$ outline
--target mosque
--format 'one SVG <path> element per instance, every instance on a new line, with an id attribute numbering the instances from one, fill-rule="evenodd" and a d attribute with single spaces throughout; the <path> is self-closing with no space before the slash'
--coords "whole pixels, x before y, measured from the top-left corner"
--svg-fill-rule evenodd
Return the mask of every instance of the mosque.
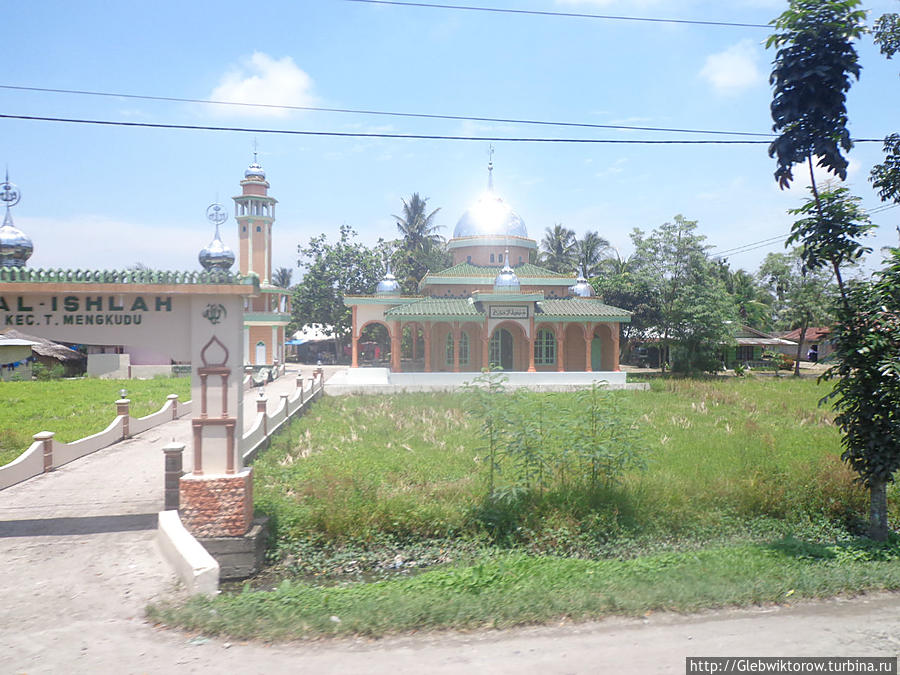
<path id="1" fill-rule="evenodd" d="M 344 295 L 344 302 L 352 311 L 352 344 L 351 369 L 359 368 L 362 330 L 371 325 L 382 325 L 390 338 L 391 372 L 400 374 L 404 364 L 418 372 L 476 372 L 493 365 L 508 371 L 543 372 L 619 372 L 619 324 L 630 321 L 630 312 L 605 304 L 596 296 L 582 273 L 576 279 L 532 264 L 538 243 L 529 237 L 524 222 L 493 189 L 493 163 L 488 166 L 488 188 L 460 218 L 447 245 L 454 265 L 442 271 L 428 272 L 419 284 L 419 295 L 405 297 L 389 267 L 372 295 Z"/>
<path id="2" fill-rule="evenodd" d="M 244 298 L 243 325 L 243 352 L 245 365 L 256 369 L 284 364 L 285 329 L 290 321 L 290 291 L 272 285 L 272 229 L 274 224 L 276 199 L 267 194 L 270 186 L 255 154 L 240 183 L 241 193 L 233 198 L 235 219 L 237 223 L 239 248 L 237 256 L 222 240 L 219 226 L 228 219 L 227 211 L 218 203 L 207 208 L 207 217 L 215 227 L 215 234 L 211 243 L 199 253 L 198 260 L 207 276 L 214 280 L 232 275 L 231 269 L 237 259 L 239 275 L 243 278 L 255 276 L 258 280 L 259 294 Z M 88 373 L 120 377 L 142 377 L 170 371 L 181 362 L 168 350 L 164 339 L 150 346 L 133 344 L 102 344 L 97 340 L 83 344 L 88 356 Z M 31 239 L 13 223 L 9 206 L 18 201 L 18 194 L 7 179 L 0 187 L 0 199 L 7 204 L 6 215 L 0 229 L 0 268 L 24 268 L 34 249 Z M 161 279 L 170 277 L 178 282 L 198 273 L 174 273 L 140 270 L 103 274 L 135 283 L 143 280 L 153 283 L 161 283 Z M 129 317 L 116 305 L 113 319 L 124 321 Z M 104 319 L 86 313 L 81 320 L 93 323 Z M 0 297 L 0 310 L 6 310 L 3 301 Z M 91 372 L 92 362 L 97 364 L 95 372 Z M 63 270 L 49 274 L 64 275 Z M 24 324 L 22 330 L 28 332 L 28 324 Z M 84 307 L 90 308 L 90 297 Z"/>

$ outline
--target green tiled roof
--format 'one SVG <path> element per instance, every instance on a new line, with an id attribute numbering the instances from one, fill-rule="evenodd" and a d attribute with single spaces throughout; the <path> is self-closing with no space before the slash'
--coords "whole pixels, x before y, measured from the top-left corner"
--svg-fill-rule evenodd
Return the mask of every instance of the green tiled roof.
<path id="1" fill-rule="evenodd" d="M 228 271 L 167 271 L 143 270 L 102 271 L 51 269 L 47 270 L 22 267 L 0 267 L 0 282 L 53 283 L 114 284 L 157 284 L 164 285 L 187 284 L 237 284 L 254 285 L 258 277 L 254 274 L 244 276 Z"/>
<path id="2" fill-rule="evenodd" d="M 426 286 L 430 284 L 445 283 L 493 284 L 495 279 L 501 268 L 497 266 L 481 266 L 463 262 L 441 271 L 427 274 L 420 282 L 420 286 Z M 568 286 L 575 283 L 574 275 L 568 274 L 562 274 L 528 263 L 512 267 L 520 281 L 524 285 L 536 285 L 534 284 Z"/>
<path id="3" fill-rule="evenodd" d="M 602 318 L 601 319 L 630 322 L 631 312 L 606 304 L 599 300 L 585 298 L 583 299 L 568 299 L 546 300 L 537 303 L 536 320 L 586 320 Z"/>
<path id="4" fill-rule="evenodd" d="M 483 318 L 484 314 L 478 311 L 473 304 L 466 299 L 436 298 L 425 298 L 416 302 L 397 306 L 385 311 L 385 317 L 397 319 L 412 318 L 461 319 L 468 319 Z"/>

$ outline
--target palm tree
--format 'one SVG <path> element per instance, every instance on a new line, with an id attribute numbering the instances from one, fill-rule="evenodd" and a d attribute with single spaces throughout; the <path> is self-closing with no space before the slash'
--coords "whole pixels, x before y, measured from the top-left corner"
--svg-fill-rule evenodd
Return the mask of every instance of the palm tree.
<path id="1" fill-rule="evenodd" d="M 272 284 L 277 287 L 287 289 L 291 287 L 292 273 L 292 269 L 284 267 L 278 267 L 272 275 Z"/>
<path id="2" fill-rule="evenodd" d="M 430 213 L 426 213 L 428 198 L 421 198 L 418 193 L 413 193 L 408 202 L 404 199 L 401 200 L 403 205 L 403 216 L 394 215 L 398 229 L 403 237 L 405 246 L 409 251 L 427 253 L 433 245 L 440 243 L 443 239 L 437 232 L 441 227 L 434 224 L 434 219 L 440 208 L 435 209 Z"/>
<path id="3" fill-rule="evenodd" d="M 549 269 L 558 272 L 572 272 L 575 262 L 575 246 L 576 240 L 574 232 L 560 224 L 555 224 L 553 228 L 545 227 L 545 235 L 541 242 L 540 249 L 540 259 L 542 264 Z"/>
<path id="4" fill-rule="evenodd" d="M 576 241 L 575 248 L 575 252 L 578 267 L 582 270 L 588 279 L 592 278 L 598 275 L 600 270 L 600 264 L 609 254 L 611 247 L 609 241 L 602 237 L 595 231 L 587 231 L 582 239 Z"/>

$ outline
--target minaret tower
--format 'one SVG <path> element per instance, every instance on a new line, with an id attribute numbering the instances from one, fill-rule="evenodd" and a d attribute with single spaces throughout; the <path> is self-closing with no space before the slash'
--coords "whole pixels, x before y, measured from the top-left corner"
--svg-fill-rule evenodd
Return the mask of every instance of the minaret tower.
<path id="1" fill-rule="evenodd" d="M 284 362 L 285 329 L 290 321 L 290 291 L 272 286 L 272 230 L 276 200 L 268 195 L 269 184 L 264 171 L 259 164 L 254 149 L 254 160 L 244 172 L 244 178 L 240 183 L 243 194 L 233 197 L 235 204 L 235 217 L 238 224 L 239 246 L 238 251 L 239 271 L 240 275 L 257 274 L 260 280 L 260 296 L 250 299 L 244 314 L 244 356 L 245 364 L 256 368 L 281 366 Z"/>
<path id="2" fill-rule="evenodd" d="M 258 275 L 262 284 L 267 285 L 271 281 L 272 262 L 271 238 L 276 200 L 268 195 L 269 184 L 266 180 L 265 172 L 257 161 L 257 152 L 254 150 L 254 160 L 244 172 L 244 178 L 241 182 L 242 194 L 233 198 L 235 202 L 235 217 L 238 224 L 239 242 L 239 271 L 243 276 L 253 272 Z"/>

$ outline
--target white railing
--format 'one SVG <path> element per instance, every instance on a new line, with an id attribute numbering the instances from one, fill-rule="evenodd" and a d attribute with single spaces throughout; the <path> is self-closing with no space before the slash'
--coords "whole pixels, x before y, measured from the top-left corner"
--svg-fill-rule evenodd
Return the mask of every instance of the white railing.
<path id="1" fill-rule="evenodd" d="M 322 395 L 324 388 L 324 377 L 321 370 L 317 370 L 309 380 L 309 389 L 304 389 L 301 377 L 297 381 L 298 386 L 293 394 L 282 394 L 280 404 L 271 415 L 266 412 L 267 399 L 259 399 L 257 416 L 249 431 L 241 437 L 240 446 L 244 466 L 252 462 L 261 451 L 267 447 L 271 436 L 290 420 L 294 416 L 304 413 L 311 403 Z"/>
<path id="2" fill-rule="evenodd" d="M 24 453 L 10 463 L 0 467 L 0 490 L 83 457 L 131 436 L 172 420 L 190 414 L 192 407 L 192 401 L 180 403 L 176 394 L 171 394 L 162 408 L 156 412 L 141 418 L 132 418 L 129 413 L 129 401 L 123 399 L 117 402 L 118 414 L 104 430 L 90 436 L 68 443 L 56 441 L 54 432 L 43 431 L 33 436 L 34 441 Z"/>

